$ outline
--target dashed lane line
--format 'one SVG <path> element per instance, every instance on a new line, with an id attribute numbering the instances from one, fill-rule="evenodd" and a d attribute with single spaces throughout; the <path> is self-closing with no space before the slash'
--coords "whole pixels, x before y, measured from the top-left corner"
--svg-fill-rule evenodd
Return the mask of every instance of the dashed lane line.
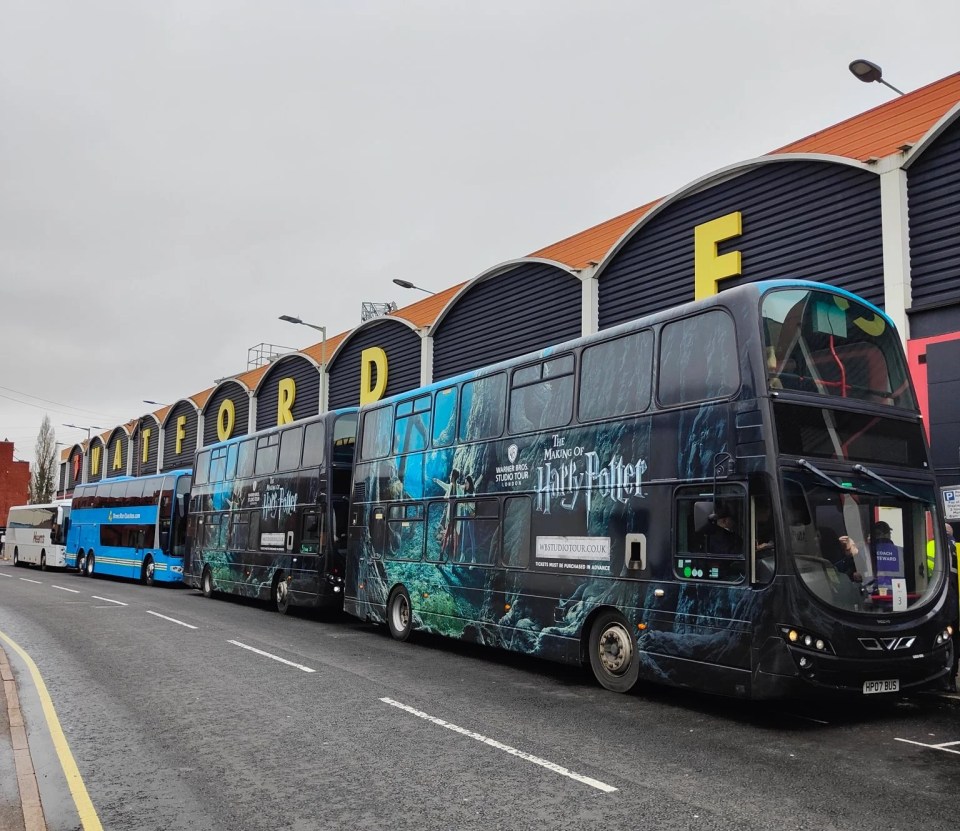
<path id="1" fill-rule="evenodd" d="M 960 745 L 960 741 L 955 741 L 936 744 L 932 744 L 915 741 L 902 738 L 895 738 L 895 740 L 901 742 L 919 746 L 934 750 L 960 755 L 960 749 L 954 749 L 954 746 Z"/>
<path id="2" fill-rule="evenodd" d="M 99 596 L 91 596 L 92 598 L 121 606 L 128 606 L 128 604 L 123 602 L 114 600 L 107 598 Z"/>
<path id="3" fill-rule="evenodd" d="M 146 610 L 147 614 L 169 621 L 187 628 L 196 630 L 198 627 L 159 613 L 150 610 Z"/>
<path id="4" fill-rule="evenodd" d="M 257 654 L 271 659 L 281 663 L 298 669 L 307 673 L 313 673 L 317 671 L 312 668 L 293 662 L 235 640 L 228 640 L 228 643 L 232 644 Z"/>
<path id="5" fill-rule="evenodd" d="M 601 781 L 582 775 L 549 761 L 517 749 L 475 732 L 440 719 L 389 698 L 380 698 L 382 702 L 430 722 L 483 743 L 487 745 L 547 769 L 562 776 L 572 779 L 607 793 L 615 793 L 618 789 Z"/>
<path id="6" fill-rule="evenodd" d="M 31 583 L 35 584 L 42 585 L 42 582 L 28 578 L 21 577 L 20 580 Z"/>
<path id="7" fill-rule="evenodd" d="M 80 593 L 79 590 L 72 589 L 55 585 L 52 585 L 52 588 L 63 591 L 73 593 Z"/>

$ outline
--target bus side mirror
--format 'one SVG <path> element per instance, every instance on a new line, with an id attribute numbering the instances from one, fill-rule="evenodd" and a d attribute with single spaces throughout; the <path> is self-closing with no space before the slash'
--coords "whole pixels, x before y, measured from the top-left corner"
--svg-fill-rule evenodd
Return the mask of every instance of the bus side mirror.
<path id="1" fill-rule="evenodd" d="M 711 529 L 715 524 L 715 504 L 711 501 L 698 501 L 694 503 L 694 529 L 697 534 L 701 534 Z"/>

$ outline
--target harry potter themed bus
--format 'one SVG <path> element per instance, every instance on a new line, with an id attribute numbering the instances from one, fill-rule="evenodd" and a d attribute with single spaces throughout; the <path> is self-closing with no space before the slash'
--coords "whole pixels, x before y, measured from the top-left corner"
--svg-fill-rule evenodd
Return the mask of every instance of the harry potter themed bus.
<path id="1" fill-rule="evenodd" d="M 883 312 L 844 290 L 797 280 L 752 284 L 365 406 L 360 410 L 346 569 L 345 609 L 359 618 L 386 625 L 400 641 L 419 630 L 589 667 L 605 688 L 625 692 L 641 679 L 740 697 L 769 698 L 831 691 L 861 695 L 902 691 L 945 682 L 952 664 L 957 596 L 920 414 L 895 326 Z"/>
<path id="2" fill-rule="evenodd" d="M 186 567 L 185 582 L 209 597 L 218 592 L 266 600 L 282 614 L 292 606 L 341 606 L 347 535 L 347 514 L 356 425 L 356 409 L 344 409 L 214 444 L 197 453 L 190 516 L 191 551 Z"/>

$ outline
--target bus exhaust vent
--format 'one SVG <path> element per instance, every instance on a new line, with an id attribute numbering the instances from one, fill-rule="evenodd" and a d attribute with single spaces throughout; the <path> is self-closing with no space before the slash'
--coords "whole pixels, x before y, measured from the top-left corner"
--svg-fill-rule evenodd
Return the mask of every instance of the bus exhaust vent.
<path id="1" fill-rule="evenodd" d="M 353 498 L 355 502 L 365 502 L 367 497 L 367 485 L 365 481 L 363 482 L 355 483 L 354 487 Z"/>

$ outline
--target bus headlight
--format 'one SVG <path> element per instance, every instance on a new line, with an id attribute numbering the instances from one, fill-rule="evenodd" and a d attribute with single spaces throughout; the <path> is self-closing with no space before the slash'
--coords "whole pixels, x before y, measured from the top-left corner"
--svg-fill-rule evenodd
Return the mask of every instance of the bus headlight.
<path id="1" fill-rule="evenodd" d="M 953 631 L 953 627 L 948 625 L 943 631 L 936 636 L 935 641 L 935 645 L 939 647 L 949 642 L 952 637 Z"/>
<path id="2" fill-rule="evenodd" d="M 779 629 L 783 637 L 790 645 L 804 648 L 814 652 L 834 654 L 834 651 L 829 641 L 815 634 L 797 627 L 784 626 L 780 626 Z"/>

